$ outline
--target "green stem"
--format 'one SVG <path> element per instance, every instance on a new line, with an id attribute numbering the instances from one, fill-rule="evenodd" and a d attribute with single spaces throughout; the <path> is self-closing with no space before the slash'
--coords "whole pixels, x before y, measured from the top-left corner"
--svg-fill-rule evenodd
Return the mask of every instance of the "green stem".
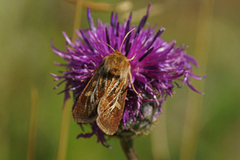
<path id="1" fill-rule="evenodd" d="M 91 8 L 91 10 L 100 11 L 104 11 L 109 12 L 114 10 L 115 5 L 109 4 L 110 3 L 100 2 L 96 2 L 86 1 L 82 1 L 82 7 L 88 8 L 87 7 Z M 77 2 L 77 0 L 65 0 L 71 3 L 76 4 Z"/>
<path id="2" fill-rule="evenodd" d="M 73 28 L 72 38 L 72 42 L 74 42 L 77 37 L 76 31 L 75 30 L 80 28 L 81 17 L 82 7 L 83 0 L 77 0 L 75 6 L 76 4 L 75 10 L 75 14 Z"/>
<path id="3" fill-rule="evenodd" d="M 36 87 L 32 87 L 31 90 L 31 110 L 29 126 L 28 141 L 28 145 L 27 160 L 33 160 L 35 157 L 35 150 L 36 136 L 37 120 L 38 104 L 38 89 Z"/>
<path id="4" fill-rule="evenodd" d="M 195 93 L 189 90 L 188 96 L 188 100 L 187 104 L 185 120 L 183 128 L 183 135 L 180 153 L 180 160 L 190 160 L 195 159 L 195 155 L 197 148 L 198 137 L 200 125 L 201 116 L 203 100 L 203 96 Z M 197 75 L 202 75 L 206 74 L 206 69 L 208 57 L 210 36 L 210 32 L 212 20 L 213 8 L 214 0 L 200 0 L 199 13 L 197 23 L 195 47 L 194 57 L 198 60 L 200 68 L 196 71 Z M 199 82 L 193 81 L 192 85 L 198 89 L 198 90 L 203 91 L 204 89 L 204 81 Z"/>
<path id="5" fill-rule="evenodd" d="M 133 144 L 133 139 L 120 139 L 120 142 L 123 150 L 128 160 L 139 160 L 139 159 L 136 152 L 134 147 Z"/>
<path id="6" fill-rule="evenodd" d="M 68 142 L 69 131 L 69 127 L 71 114 L 70 115 L 71 109 L 72 101 L 73 100 L 69 99 L 65 102 L 63 109 L 61 125 L 60 137 L 59 138 L 58 151 L 57 160 L 64 160 L 66 159 Z M 84 0 L 77 0 L 76 5 L 75 11 L 75 15 L 73 29 L 72 42 L 73 40 L 73 43 L 77 36 L 75 30 L 78 29 L 79 29 L 80 25 L 81 18 L 82 2 Z M 71 94 L 70 92 L 70 96 L 71 98 Z"/>
<path id="7" fill-rule="evenodd" d="M 61 125 L 61 129 L 59 138 L 58 151 L 57 160 L 64 160 L 66 159 L 67 151 L 68 142 L 69 128 L 70 120 L 71 101 L 69 98 L 65 103 L 63 109 Z"/>

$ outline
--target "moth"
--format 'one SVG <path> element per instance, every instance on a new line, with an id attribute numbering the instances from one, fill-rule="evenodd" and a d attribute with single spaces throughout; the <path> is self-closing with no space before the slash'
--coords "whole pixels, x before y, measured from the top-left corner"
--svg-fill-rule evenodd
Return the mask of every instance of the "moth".
<path id="1" fill-rule="evenodd" d="M 134 87 L 133 82 L 132 84 L 131 66 L 129 62 L 135 57 L 128 59 L 118 50 L 115 50 L 109 45 L 114 52 L 104 58 L 104 61 L 96 68 L 95 72 L 82 92 L 77 101 L 72 113 L 73 120 L 79 123 L 88 123 L 96 121 L 99 128 L 105 133 L 109 135 L 113 135 L 117 131 L 124 111 L 125 103 L 125 99 L 127 94 L 129 78 L 133 90 L 138 94 Z M 122 46 L 124 39 L 121 45 Z M 126 37 L 133 29 L 125 37 Z"/>

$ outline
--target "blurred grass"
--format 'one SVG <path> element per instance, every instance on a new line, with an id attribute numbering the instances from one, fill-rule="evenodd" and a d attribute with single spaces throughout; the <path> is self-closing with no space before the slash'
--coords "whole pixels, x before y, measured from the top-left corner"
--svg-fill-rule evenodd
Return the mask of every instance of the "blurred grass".
<path id="1" fill-rule="evenodd" d="M 1 91 L 0 96 L 0 159 L 6 160 L 11 159 L 26 159 L 31 100 L 30 90 L 32 85 L 37 86 L 39 93 L 39 102 L 36 137 L 36 159 L 56 159 L 63 101 L 63 95 L 56 95 L 63 87 L 56 90 L 51 89 L 56 85 L 49 73 L 56 73 L 65 68 L 60 68 L 53 65 L 53 61 L 64 62 L 51 51 L 50 40 L 53 39 L 57 48 L 64 49 L 65 42 L 61 32 L 64 31 L 71 36 L 74 13 L 74 6 L 64 1 L 52 0 L 53 1 L 41 0 L 32 1 L 28 0 L 20 0 L 18 1 L 0 1 L 0 52 L 1 56 L 0 63 L 0 87 Z M 196 159 L 214 159 L 223 160 L 240 158 L 240 141 L 240 124 L 239 93 L 240 87 L 239 83 L 240 33 L 239 8 L 240 2 L 232 0 L 228 1 L 220 0 L 215 1 L 211 36 L 210 53 L 207 68 L 207 74 L 203 106 Z M 153 4 L 159 3 L 163 5 L 163 10 L 160 14 L 149 17 L 148 22 L 152 25 L 164 26 L 168 29 L 163 33 L 162 38 L 169 42 L 173 39 L 177 40 L 177 46 L 183 43 L 190 46 L 187 50 L 189 54 L 193 53 L 195 45 L 197 11 L 199 1 L 189 0 L 178 1 L 174 0 L 166 1 L 152 0 Z M 74 121 L 70 120 L 69 141 L 67 155 L 67 159 L 120 159 L 124 157 L 118 140 L 112 138 L 109 142 L 115 150 L 109 150 L 96 143 L 96 137 L 88 139 L 75 139 L 81 130 Z M 179 159 L 183 125 L 185 113 L 187 93 L 189 89 L 185 86 L 181 91 L 177 89 L 174 97 L 167 100 L 168 106 L 164 108 L 167 113 L 166 124 L 170 155 L 171 159 Z M 153 159 L 151 148 L 151 136 L 142 136 L 135 139 L 135 147 L 141 159 Z M 104 22 L 109 22 L 110 12 L 93 12 L 94 21 L 99 18 Z M 137 2 L 133 1 L 133 10 L 147 7 L 148 1 Z M 83 9 L 81 27 L 88 28 L 85 9 Z M 113 0 L 112 5 L 121 1 Z M 163 117 L 159 116 L 159 124 Z M 136 20 L 133 24 L 139 24 Z"/>
<path id="2" fill-rule="evenodd" d="M 29 123 L 28 141 L 28 147 L 27 156 L 27 160 L 31 160 L 35 159 L 35 155 L 36 141 L 36 137 L 37 121 L 38 105 L 39 104 L 38 99 L 38 90 L 33 85 L 31 88 L 31 107 Z"/>

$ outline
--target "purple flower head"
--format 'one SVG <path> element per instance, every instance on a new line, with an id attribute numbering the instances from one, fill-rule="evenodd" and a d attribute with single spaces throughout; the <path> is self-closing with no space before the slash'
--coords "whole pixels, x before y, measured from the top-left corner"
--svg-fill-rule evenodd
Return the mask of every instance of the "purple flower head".
<path id="1" fill-rule="evenodd" d="M 96 68 L 103 62 L 105 57 L 114 52 L 107 44 L 111 45 L 115 50 L 119 50 L 123 41 L 120 52 L 129 59 L 134 58 L 129 62 L 131 66 L 132 81 L 137 92 L 142 94 L 138 97 L 129 82 L 127 94 L 125 102 L 125 107 L 120 125 L 118 131 L 113 135 L 120 137 L 130 137 L 147 132 L 155 121 L 161 111 L 161 105 L 168 96 L 173 96 L 173 89 L 177 81 L 182 81 L 182 86 L 186 83 L 194 91 L 199 93 L 190 83 L 190 77 L 197 79 L 203 78 L 197 76 L 192 73 L 192 64 L 197 67 L 197 63 L 195 59 L 183 51 L 187 48 L 179 45 L 179 47 L 175 46 L 176 41 L 167 42 L 161 39 L 160 36 L 166 28 L 160 28 L 157 32 L 149 24 L 145 29 L 144 26 L 149 15 L 150 4 L 145 15 L 137 26 L 131 24 L 132 13 L 129 17 L 122 25 L 118 21 L 118 14 L 111 14 L 110 24 L 102 23 L 99 19 L 95 27 L 89 7 L 87 11 L 90 29 L 86 30 L 81 29 L 76 31 L 78 37 L 73 43 L 64 31 L 63 34 L 66 40 L 66 51 L 61 51 L 52 45 L 53 51 L 67 62 L 67 64 L 60 64 L 56 63 L 56 65 L 68 67 L 67 71 L 64 71 L 62 76 L 52 74 L 56 81 L 62 80 L 55 88 L 56 88 L 65 81 L 65 96 L 64 100 L 69 99 L 69 91 L 73 91 L 73 94 L 76 100 L 82 92 L 88 82 L 93 75 Z M 103 145 L 108 146 L 104 137 L 105 134 L 99 129 L 95 122 L 89 124 L 92 126 L 92 133 L 82 134 L 78 136 L 88 138 L 95 134 Z M 124 43 L 123 40 L 127 33 L 134 28 L 136 28 L 126 38 Z"/>

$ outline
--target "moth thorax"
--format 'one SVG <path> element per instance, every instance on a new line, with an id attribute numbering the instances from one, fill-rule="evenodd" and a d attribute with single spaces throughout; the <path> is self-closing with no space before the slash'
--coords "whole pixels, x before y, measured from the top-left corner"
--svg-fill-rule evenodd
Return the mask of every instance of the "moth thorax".
<path id="1" fill-rule="evenodd" d="M 105 57 L 105 60 L 104 65 L 107 71 L 116 76 L 120 76 L 120 78 L 124 78 L 127 77 L 128 74 L 130 69 L 130 64 L 127 59 L 121 52 L 116 50 L 116 51 L 108 56 Z"/>

